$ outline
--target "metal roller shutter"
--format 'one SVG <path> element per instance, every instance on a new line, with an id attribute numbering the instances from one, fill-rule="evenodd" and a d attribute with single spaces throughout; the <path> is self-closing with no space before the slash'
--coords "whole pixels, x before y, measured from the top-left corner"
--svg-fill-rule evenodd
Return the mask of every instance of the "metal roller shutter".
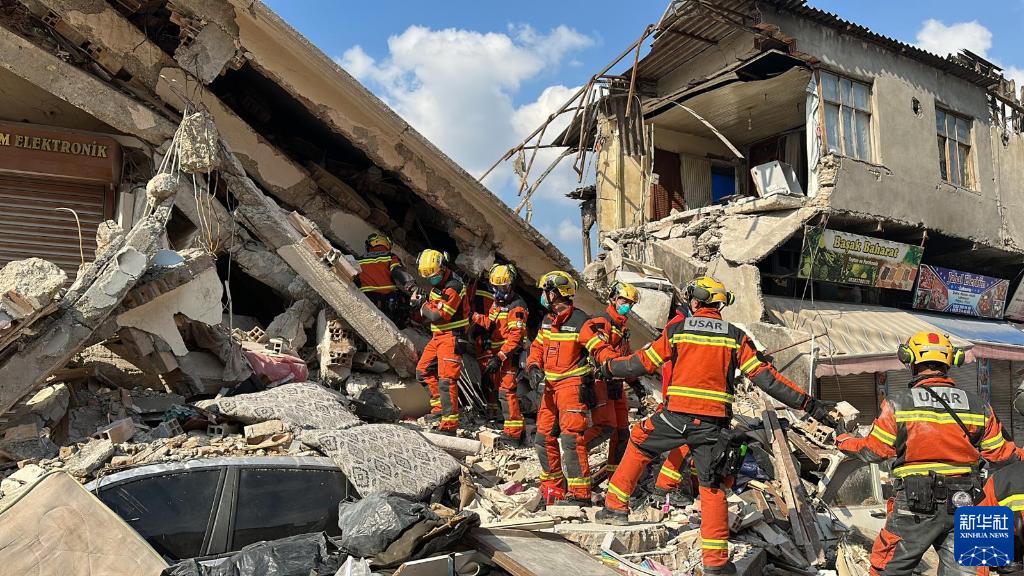
<path id="1" fill-rule="evenodd" d="M 910 369 L 904 369 L 902 370 L 894 370 L 886 372 L 886 384 L 887 390 L 891 391 L 906 389 L 913 376 Z"/>
<path id="2" fill-rule="evenodd" d="M 1010 361 L 1004 360 L 992 360 L 990 372 L 990 404 L 1001 424 L 1012 433 L 1013 419 L 1013 410 L 1012 406 L 1013 394 L 1012 377 Z"/>
<path id="3" fill-rule="evenodd" d="M 1011 363 L 1011 398 L 1015 397 L 1017 389 L 1024 380 L 1024 362 L 1015 361 Z M 1015 441 L 1024 441 L 1024 417 L 1017 413 L 1014 408 L 1013 415 L 1012 430 Z"/>
<path id="4" fill-rule="evenodd" d="M 978 383 L 978 362 L 974 362 L 958 367 L 950 368 L 949 375 L 956 383 L 957 387 L 980 394 Z"/>
<path id="5" fill-rule="evenodd" d="M 818 379 L 819 395 L 822 400 L 835 401 L 846 401 L 859 410 L 858 424 L 870 424 L 878 414 L 878 399 L 876 395 L 874 373 L 864 373 L 862 374 L 839 376 L 825 376 Z"/>
<path id="6" fill-rule="evenodd" d="M 69 281 L 76 276 L 81 260 L 79 248 L 78 229 L 73 215 L 57 208 L 69 208 L 76 212 L 81 224 L 84 255 L 87 262 L 93 259 L 95 254 L 95 241 L 98 225 L 113 213 L 112 197 L 107 184 L 23 175 L 0 174 L 0 266 L 14 260 L 37 257 L 53 262 L 67 272 Z"/>

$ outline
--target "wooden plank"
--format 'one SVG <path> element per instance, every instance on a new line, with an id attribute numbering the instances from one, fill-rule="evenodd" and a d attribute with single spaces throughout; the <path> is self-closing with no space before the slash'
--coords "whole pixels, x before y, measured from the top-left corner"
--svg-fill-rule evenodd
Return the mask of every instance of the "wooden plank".
<path id="1" fill-rule="evenodd" d="M 555 523 L 554 518 L 550 517 L 526 517 L 498 521 L 480 525 L 482 528 L 495 529 L 507 529 L 524 530 L 528 531 L 533 530 L 540 530 L 554 527 Z M 526 506 L 520 505 L 524 508 Z"/>
<path id="2" fill-rule="evenodd" d="M 618 576 L 618 573 L 558 535 L 540 532 L 476 528 L 468 536 L 469 543 L 499 566 L 514 576 Z"/>
<path id="3" fill-rule="evenodd" d="M 794 541 L 803 551 L 810 565 L 821 565 L 824 561 L 824 552 L 819 539 L 804 492 L 802 484 L 791 455 L 788 451 L 789 444 L 779 422 L 776 412 L 770 406 L 768 397 L 762 390 L 761 397 L 764 407 L 763 419 L 765 429 L 772 439 L 771 446 L 776 477 L 781 483 L 786 504 L 790 511 L 789 516 Z"/>

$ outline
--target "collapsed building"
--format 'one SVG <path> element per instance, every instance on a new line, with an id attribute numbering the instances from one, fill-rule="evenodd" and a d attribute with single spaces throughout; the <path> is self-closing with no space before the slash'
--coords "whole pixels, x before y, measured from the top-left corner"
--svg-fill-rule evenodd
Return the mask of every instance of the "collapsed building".
<path id="1" fill-rule="evenodd" d="M 102 340 L 158 374 L 174 374 L 197 390 L 214 390 L 225 360 L 178 335 L 183 318 L 218 324 L 222 292 L 228 327 L 248 332 L 258 325 L 295 352 L 318 343 L 306 341 L 321 309 L 344 319 L 362 342 L 361 349 L 383 359 L 400 377 L 411 377 L 416 354 L 412 342 L 396 332 L 351 283 L 354 268 L 344 257 L 361 255 L 367 234 L 383 231 L 395 240 L 395 251 L 407 264 L 424 247 L 447 250 L 468 280 L 478 277 L 496 259 L 517 263 L 525 287 L 549 269 L 572 268 L 563 254 L 312 45 L 261 4 L 200 2 L 143 4 L 51 1 L 4 2 L 0 32 L 3 42 L 0 143 L 0 200 L 5 212 L 0 247 L 0 263 L 36 256 L 60 266 L 73 293 L 95 288 L 88 263 L 148 217 L 147 184 L 165 157 L 183 115 L 195 118 L 183 127 L 185 142 L 203 142 L 215 152 L 220 138 L 228 149 L 220 165 L 193 172 L 192 181 L 168 193 L 177 196 L 151 249 L 204 250 L 210 257 L 191 263 L 188 278 L 154 279 L 138 297 L 125 296 L 134 284 L 126 281 L 91 317 L 71 320 L 82 330 L 60 335 L 60 351 L 22 362 L 8 353 L 3 365 L 21 377 L 4 383 L 0 403 L 6 409 L 86 344 Z M 4 336 L 7 347 L 32 323 L 35 342 L 48 338 L 34 318 L 17 317 Z M 324 242 L 305 250 L 300 241 L 315 229 Z M 131 312 L 142 305 L 161 307 L 164 317 L 158 322 L 149 311 Z M 326 274 L 316 261 L 327 257 L 337 274 Z M 592 292 L 580 296 L 590 309 L 600 306 Z M 200 292 L 208 305 L 185 307 Z M 130 271 L 134 282 L 147 266 Z"/>
<path id="2" fill-rule="evenodd" d="M 968 51 L 942 58 L 795 0 L 672 1 L 653 33 L 652 49 L 621 76 L 595 78 L 601 92 L 577 102 L 571 126 L 553 140 L 595 157 L 596 183 L 570 194 L 582 201 L 584 229 L 596 222 L 603 251 L 584 273 L 594 287 L 618 277 L 645 281 L 668 292 L 702 273 L 713 274 L 737 293 L 737 304 L 725 309 L 725 319 L 743 324 L 793 377 L 823 399 L 850 401 L 868 424 L 877 414 L 880 397 L 911 378 L 894 354 L 901 338 L 923 329 L 946 332 L 968 351 L 968 363 L 954 370 L 955 379 L 991 402 L 1001 420 L 1020 440 L 1024 423 L 1010 406 L 1024 374 L 1024 336 L 1009 320 L 1022 321 L 1018 287 L 1024 238 L 1016 214 L 1024 196 L 1024 107 L 1021 90 L 992 63 Z M 647 319 L 659 327 L 667 316 Z"/>
<path id="3" fill-rule="evenodd" d="M 36 516 L 76 511 L 128 544 L 117 568 L 128 574 L 164 570 L 167 559 L 230 552 L 260 538 L 224 532 L 246 500 L 227 501 L 175 549 L 156 551 L 167 515 L 142 513 L 127 484 L 139 475 L 231 466 L 225 460 L 244 454 L 242 468 L 298 467 L 342 473 L 362 500 L 334 506 L 345 490 L 275 497 L 329 529 L 393 507 L 410 541 L 349 543 L 348 554 L 388 567 L 446 549 L 460 539 L 514 574 L 586 574 L 692 572 L 699 562 L 699 507 L 691 503 L 620 528 L 595 525 L 592 509 L 543 507 L 532 449 L 497 450 L 495 433 L 480 431 L 477 439 L 436 437 L 398 419 L 428 411 L 426 392 L 411 379 L 422 333 L 399 329 L 357 290 L 353 260 L 370 232 L 387 233 L 404 262 L 424 247 L 445 249 L 466 279 L 478 278 L 495 260 L 514 262 L 522 272 L 517 289 L 525 295 L 547 270 L 572 268 L 559 251 L 265 6 L 243 0 L 153 2 L 74 0 L 2 0 L 0 12 L 0 254 L 0 375 L 1 556 L 27 571 L 38 567 L 57 535 L 86 533 L 82 524 L 35 523 Z M 796 277 L 804 227 L 853 234 L 841 245 L 872 242 L 878 253 L 923 246 L 924 263 L 1010 278 L 1016 273 L 1011 182 L 1001 175 L 1020 168 L 1020 101 L 992 65 L 971 55 L 948 61 L 893 42 L 795 2 L 675 1 L 657 27 L 653 50 L 583 110 L 562 139 L 596 153 L 598 184 L 572 193 L 585 203 L 584 223 L 596 220 L 605 252 L 587 269 L 577 303 L 594 312 L 611 278 L 629 279 L 643 292 L 632 332 L 637 347 L 666 321 L 679 286 L 704 271 L 720 276 L 740 297 L 725 317 L 745 325 L 786 369 L 824 398 L 848 400 L 870 420 L 881 385 L 896 385 L 895 333 L 938 322 L 909 312 L 899 289 Z M 847 542 L 848 530 L 825 508 L 854 468 L 831 448 L 829 431 L 744 393 L 735 416 L 756 435 L 750 490 L 730 498 L 731 524 L 744 573 L 814 574 L 826 564 L 853 575 L 864 561 Z M 958 319 L 959 340 L 975 360 L 964 368 L 994 400 L 1009 390 L 1000 378 L 1021 359 L 1006 326 L 982 323 L 970 334 Z M 929 182 L 935 167 L 898 153 L 930 125 L 935 103 L 944 106 L 942 178 L 904 202 L 903 190 Z M 88 485 L 149 544 L 64 478 L 65 473 Z M 319 573 L 336 573 L 315 537 L 303 552 Z M 449 561 L 464 568 L 479 558 L 466 554 L 437 558 L 426 573 L 450 573 Z M 111 552 L 95 542 L 61 558 L 65 565 Z M 971 208 L 945 213 L 944 195 L 969 198 Z M 889 91 L 905 96 L 915 119 L 906 118 Z M 241 486 L 245 470 L 222 473 Z M 829 301 L 845 298 L 860 302 L 852 309 Z M 905 285 L 912 271 L 893 269 Z"/>

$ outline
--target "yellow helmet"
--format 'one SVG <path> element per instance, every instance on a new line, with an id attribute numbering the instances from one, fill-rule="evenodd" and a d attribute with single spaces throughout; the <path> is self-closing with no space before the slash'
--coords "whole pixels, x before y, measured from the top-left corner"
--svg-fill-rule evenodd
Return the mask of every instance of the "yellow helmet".
<path id="1" fill-rule="evenodd" d="M 392 249 L 393 244 L 391 239 L 386 235 L 378 233 L 373 233 L 368 236 L 365 242 L 366 248 L 368 251 L 378 247 L 383 248 L 389 251 Z"/>
<path id="2" fill-rule="evenodd" d="M 628 283 L 617 281 L 613 285 L 610 291 L 609 300 L 613 300 L 616 298 L 621 297 L 626 299 L 635 304 L 640 301 L 640 293 L 634 286 Z"/>
<path id="3" fill-rule="evenodd" d="M 545 291 L 550 290 L 557 290 L 560 295 L 567 298 L 571 298 L 575 296 L 577 289 L 577 282 L 573 277 L 564 271 L 557 270 L 546 273 L 542 276 L 538 283 L 538 287 Z"/>
<path id="4" fill-rule="evenodd" d="M 705 304 L 718 304 L 722 307 L 730 305 L 734 302 L 735 298 L 732 292 L 727 291 L 725 285 L 721 282 L 714 278 L 709 276 L 703 276 L 695 279 L 688 284 L 685 290 L 684 295 L 687 300 L 694 299 Z"/>
<path id="5" fill-rule="evenodd" d="M 420 275 L 425 278 L 429 278 L 441 274 L 448 263 L 448 257 L 447 253 L 432 249 L 425 249 L 417 256 L 417 267 Z"/>
<path id="6" fill-rule="evenodd" d="M 960 348 L 954 348 L 948 336 L 937 332 L 921 331 L 910 337 L 905 344 L 901 344 L 897 351 L 898 359 L 905 364 L 914 365 L 925 362 L 937 362 L 949 366 L 959 366 L 963 364 L 965 357 L 965 351 Z"/>
<path id="7" fill-rule="evenodd" d="M 514 281 L 517 273 L 515 267 L 510 264 L 494 264 L 490 269 L 488 277 L 488 281 L 492 287 L 503 287 L 510 286 Z"/>

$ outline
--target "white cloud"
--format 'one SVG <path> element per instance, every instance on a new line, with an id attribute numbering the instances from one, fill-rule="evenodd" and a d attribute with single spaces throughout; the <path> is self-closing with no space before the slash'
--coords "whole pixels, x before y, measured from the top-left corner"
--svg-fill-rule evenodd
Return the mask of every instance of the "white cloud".
<path id="1" fill-rule="evenodd" d="M 567 219 L 563 219 L 558 225 L 555 236 L 559 242 L 567 244 L 574 242 L 580 242 L 582 237 L 582 230 L 580 225 Z"/>
<path id="2" fill-rule="evenodd" d="M 954 54 L 961 50 L 966 49 L 982 57 L 990 60 L 999 67 L 1005 66 L 998 59 L 991 57 L 987 54 L 992 45 L 993 34 L 988 28 L 976 21 L 954 23 L 948 26 L 934 18 L 925 21 L 917 34 L 917 46 L 925 50 L 944 56 L 948 54 Z M 1015 65 L 1011 65 L 1003 69 L 1003 75 L 1008 79 L 1015 80 L 1018 90 L 1024 85 L 1024 68 Z"/>
<path id="3" fill-rule="evenodd" d="M 543 92 L 537 102 L 518 107 L 513 103 L 523 83 L 539 78 L 557 68 L 568 55 L 592 45 L 591 39 L 564 25 L 543 34 L 528 26 L 510 26 L 508 33 L 486 33 L 457 29 L 434 30 L 419 26 L 411 26 L 402 33 L 388 39 L 388 55 L 379 61 L 372 58 L 359 46 L 348 49 L 338 61 L 340 65 L 368 85 L 412 125 L 473 174 L 480 174 L 503 153 L 537 125 L 525 128 L 526 119 L 545 114 L 548 104 L 564 87 L 553 87 Z M 489 183 L 506 185 L 511 171 L 505 169 L 499 182 L 489 177 Z"/>
<path id="4" fill-rule="evenodd" d="M 944 56 L 948 54 L 954 54 L 960 50 L 966 49 L 979 55 L 985 57 L 992 44 L 992 32 L 977 21 L 954 23 L 948 26 L 936 19 L 927 19 L 917 34 L 917 46 L 927 51 Z"/>

